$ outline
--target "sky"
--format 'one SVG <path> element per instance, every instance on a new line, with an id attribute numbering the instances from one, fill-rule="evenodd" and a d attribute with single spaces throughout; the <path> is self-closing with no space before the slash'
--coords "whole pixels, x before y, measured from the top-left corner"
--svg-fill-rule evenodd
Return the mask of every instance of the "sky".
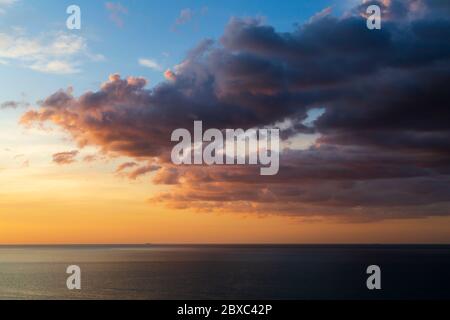
<path id="1" fill-rule="evenodd" d="M 450 243 L 450 121 L 448 83 L 450 72 L 450 7 L 446 1 L 432 0 L 335 1 L 331 0 L 303 1 L 53 1 L 0 0 L 0 244 L 86 243 Z M 259 176 L 256 166 L 175 166 L 170 160 L 172 131 L 178 128 L 192 129 L 194 120 L 202 120 L 205 128 L 281 128 L 280 172 L 274 176 Z M 368 30 L 365 11 L 371 3 L 381 7 L 382 29 Z M 81 30 L 68 30 L 66 8 L 74 4 L 81 8 Z"/>

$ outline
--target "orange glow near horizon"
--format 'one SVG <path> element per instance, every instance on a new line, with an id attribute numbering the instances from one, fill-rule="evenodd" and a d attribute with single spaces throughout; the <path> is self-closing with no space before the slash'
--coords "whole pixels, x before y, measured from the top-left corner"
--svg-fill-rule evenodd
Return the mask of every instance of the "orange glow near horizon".
<path id="1" fill-rule="evenodd" d="M 109 182 L 90 180 L 86 177 L 80 181 L 52 180 L 46 190 L 40 183 L 41 191 L 35 190 L 31 181 L 23 192 L 14 191 L 9 194 L 2 193 L 0 201 L 0 244 L 81 244 L 174 243 L 410 243 L 446 243 L 450 237 L 450 232 L 446 226 L 450 224 L 450 218 L 436 218 L 401 220 L 391 220 L 367 223 L 353 223 L 335 222 L 330 219 L 318 220 L 306 220 L 296 217 L 277 216 L 273 215 L 259 216 L 228 213 L 193 213 L 188 210 L 169 210 L 162 206 L 149 204 L 145 199 L 151 188 L 147 183 L 123 183 L 110 178 Z"/>
<path id="2" fill-rule="evenodd" d="M 113 175 L 117 163 L 103 162 L 91 164 L 77 163 L 62 167 L 49 162 L 49 158 L 37 154 L 32 160 L 29 168 L 2 162 L 0 201 L 0 244 L 58 244 L 195 243 L 410 243 L 450 243 L 450 217 L 437 218 L 393 220 L 363 223 L 353 223 L 336 221 L 331 218 L 317 219 L 307 219 L 292 216 L 243 214 L 239 213 L 214 213 L 169 209 L 161 204 L 148 203 L 150 196 L 161 191 L 166 187 L 153 185 L 149 176 L 133 181 Z M 51 150 L 44 150 L 43 154 L 48 155 Z"/>
<path id="3" fill-rule="evenodd" d="M 143 214 L 141 210 L 127 214 L 118 213 L 121 209 L 116 207 L 114 212 L 92 214 L 69 212 L 56 214 L 50 211 L 44 214 L 40 213 L 19 214 L 13 218 L 9 215 L 1 213 L 0 240 L 1 244 L 107 244 L 180 243 L 319 243 L 411 243 L 412 234 L 416 243 L 445 243 L 450 234 L 445 226 L 450 222 L 450 218 L 429 218 L 425 220 L 394 221 L 365 224 L 344 224 L 325 222 L 302 222 L 292 218 L 276 217 L 272 216 L 260 218 L 255 217 L 196 213 L 197 214 L 167 212 L 161 213 L 148 212 Z"/>
<path id="4" fill-rule="evenodd" d="M 152 184 L 150 176 L 145 176 L 134 181 L 115 175 L 114 171 L 124 159 L 109 159 L 91 163 L 79 162 L 63 166 L 52 163 L 49 154 L 72 148 L 61 143 L 61 136 L 47 135 L 38 131 L 26 132 L 12 130 L 4 138 L 16 147 L 15 153 L 26 153 L 26 158 L 16 159 L 12 153 L 0 160 L 1 173 L 0 182 L 0 244 L 66 244 L 187 243 L 450 243 L 450 217 L 438 218 L 391 220 L 362 223 L 336 221 L 331 218 L 309 219 L 292 216 L 243 214 L 239 213 L 195 212 L 188 210 L 175 210 L 161 204 L 148 203 L 150 197 L 170 187 Z M 32 144 L 28 143 L 33 136 L 36 142 Z M 29 160 L 29 166 L 22 165 L 25 160 Z"/>

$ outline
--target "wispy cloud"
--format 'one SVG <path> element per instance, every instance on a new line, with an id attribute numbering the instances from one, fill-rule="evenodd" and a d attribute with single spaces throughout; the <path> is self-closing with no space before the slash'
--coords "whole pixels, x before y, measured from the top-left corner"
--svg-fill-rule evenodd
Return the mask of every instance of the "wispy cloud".
<path id="1" fill-rule="evenodd" d="M 28 168 L 30 165 L 30 161 L 29 160 L 25 160 L 22 164 L 22 166 L 21 164 L 22 168 Z"/>
<path id="2" fill-rule="evenodd" d="M 83 160 L 84 162 L 88 162 L 88 163 L 96 161 L 98 158 L 99 157 L 95 154 L 91 154 L 84 156 Z"/>
<path id="3" fill-rule="evenodd" d="M 71 74 L 78 73 L 81 71 L 75 65 L 75 64 L 69 62 L 54 60 L 56 61 L 44 62 L 38 62 L 30 66 L 31 69 L 45 73 L 62 74 Z"/>
<path id="4" fill-rule="evenodd" d="M 0 104 L 0 109 L 15 109 L 23 107 L 28 107 L 31 105 L 27 102 L 23 101 L 7 101 Z"/>
<path id="5" fill-rule="evenodd" d="M 18 2 L 18 0 L 0 0 L 0 14 L 1 14 L 5 13 L 7 8 Z"/>
<path id="6" fill-rule="evenodd" d="M 200 15 L 204 15 L 207 13 L 208 9 L 207 7 L 203 7 L 202 9 L 196 10 L 189 8 L 182 9 L 179 14 L 172 28 L 173 31 L 176 31 L 178 27 L 187 24 L 192 21 L 195 17 Z"/>
<path id="7" fill-rule="evenodd" d="M 136 162 L 128 162 L 124 163 L 118 166 L 117 170 L 116 168 L 116 173 L 119 173 L 129 168 L 130 168 L 134 167 L 138 165 Z"/>
<path id="8" fill-rule="evenodd" d="M 79 66 L 85 60 L 99 61 L 104 56 L 97 54 L 92 54 L 89 50 L 85 38 L 77 35 L 68 34 L 61 32 L 54 34 L 43 34 L 36 37 L 28 37 L 20 33 L 11 33 L 13 34 L 0 33 L 0 60 L 7 64 L 13 62 L 17 62 L 21 65 L 36 71 L 47 73 L 62 74 L 71 74 L 80 72 Z"/>
<path id="9" fill-rule="evenodd" d="M 6 6 L 11 5 L 19 1 L 17 0 L 0 0 L 0 6 Z"/>
<path id="10" fill-rule="evenodd" d="M 105 6 L 108 11 L 109 11 L 110 15 L 110 20 L 114 22 L 118 27 L 123 27 L 124 25 L 123 15 L 129 14 L 128 13 L 128 9 L 119 3 L 107 2 L 106 2 Z"/>
<path id="11" fill-rule="evenodd" d="M 181 25 L 185 24 L 191 20 L 192 20 L 194 13 L 192 9 L 188 8 L 181 10 L 179 17 L 176 19 L 175 24 L 177 25 Z"/>
<path id="12" fill-rule="evenodd" d="M 125 162 L 118 166 L 115 172 L 119 176 L 127 177 L 128 178 L 132 180 L 136 180 L 139 176 L 145 175 L 151 172 L 158 171 L 161 167 L 157 165 L 150 162 L 144 165 L 140 165 L 136 162 Z M 134 170 L 129 170 L 132 169 Z"/>
<path id="13" fill-rule="evenodd" d="M 163 68 L 159 63 L 152 59 L 142 58 L 138 60 L 138 61 L 140 65 L 157 71 L 162 71 L 163 69 Z"/>
<path id="14" fill-rule="evenodd" d="M 132 171 L 127 174 L 127 177 L 132 180 L 136 180 L 139 177 L 148 173 L 156 171 L 160 169 L 160 166 L 152 164 L 148 164 L 140 167 Z"/>
<path id="15" fill-rule="evenodd" d="M 72 163 L 76 161 L 75 159 L 79 152 L 76 150 L 72 150 L 74 151 L 64 152 L 53 154 L 53 162 L 54 162 L 60 165 L 63 165 Z"/>

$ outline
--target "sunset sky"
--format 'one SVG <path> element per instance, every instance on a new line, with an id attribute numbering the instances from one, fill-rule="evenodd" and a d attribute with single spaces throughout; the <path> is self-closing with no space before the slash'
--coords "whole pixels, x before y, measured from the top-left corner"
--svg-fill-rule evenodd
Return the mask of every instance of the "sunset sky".
<path id="1" fill-rule="evenodd" d="M 450 31 L 450 2 L 438 0 L 330 1 L 323 0 L 267 1 L 112 1 L 0 0 L 0 244 L 131 243 L 450 243 Z M 261 177 L 257 166 L 175 166 L 170 160 L 172 131 L 178 128 L 192 129 L 194 120 L 201 120 L 208 129 L 280 127 L 282 140 L 279 174 Z M 368 30 L 364 10 L 374 2 L 382 8 L 382 30 Z M 66 8 L 74 3 L 81 8 L 82 30 L 66 29 Z"/>

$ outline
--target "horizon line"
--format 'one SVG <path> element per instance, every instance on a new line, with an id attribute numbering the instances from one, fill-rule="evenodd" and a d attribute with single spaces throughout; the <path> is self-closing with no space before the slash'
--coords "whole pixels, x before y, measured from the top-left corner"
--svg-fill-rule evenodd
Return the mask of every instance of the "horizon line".
<path id="1" fill-rule="evenodd" d="M 4 244 L 0 243 L 0 247 L 46 247 L 57 246 L 62 247 L 67 246 L 77 246 L 81 247 L 96 246 L 112 247 L 117 246 L 157 246 L 303 246 L 349 246 L 353 245 L 368 246 L 393 246 L 397 245 L 406 246 L 410 245 L 411 246 L 445 246 L 450 245 L 450 243 L 404 243 L 406 242 L 398 243 L 379 243 L 375 242 L 371 243 L 314 243 L 309 243 L 41 243 L 31 244 L 33 243 L 25 244 L 27 243 L 22 244 L 18 243 L 14 244 Z"/>

